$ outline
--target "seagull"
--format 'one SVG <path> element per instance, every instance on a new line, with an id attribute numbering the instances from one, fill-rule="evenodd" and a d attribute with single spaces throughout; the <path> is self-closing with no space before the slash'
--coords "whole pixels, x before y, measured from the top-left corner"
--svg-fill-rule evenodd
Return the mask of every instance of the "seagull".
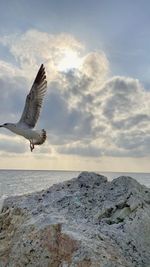
<path id="1" fill-rule="evenodd" d="M 43 64 L 42 64 L 40 68 L 34 81 L 30 91 L 26 98 L 24 109 L 21 117 L 18 123 L 5 123 L 2 125 L 0 125 L 0 127 L 3 127 L 18 135 L 20 135 L 29 140 L 30 144 L 30 149 L 32 153 L 33 150 L 35 145 L 41 145 L 45 142 L 47 135 L 46 137 L 46 132 L 44 129 L 40 130 L 34 130 L 34 128 L 39 117 L 42 105 L 43 99 L 47 89 L 47 83 L 46 79 L 45 68 Z"/>

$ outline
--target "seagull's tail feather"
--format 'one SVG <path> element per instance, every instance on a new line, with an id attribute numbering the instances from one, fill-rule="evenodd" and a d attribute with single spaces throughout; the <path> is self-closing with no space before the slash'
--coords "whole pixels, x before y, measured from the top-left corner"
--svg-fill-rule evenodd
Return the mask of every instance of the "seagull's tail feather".
<path id="1" fill-rule="evenodd" d="M 40 135 L 40 138 L 39 139 L 34 141 L 33 144 L 36 145 L 42 145 L 45 141 L 47 137 L 46 132 L 43 128 Z"/>

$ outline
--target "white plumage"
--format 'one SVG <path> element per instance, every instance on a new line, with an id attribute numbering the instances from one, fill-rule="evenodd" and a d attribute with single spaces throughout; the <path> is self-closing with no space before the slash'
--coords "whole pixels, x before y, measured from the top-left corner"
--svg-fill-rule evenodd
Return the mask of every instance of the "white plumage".
<path id="1" fill-rule="evenodd" d="M 46 139 L 46 131 L 43 129 L 39 131 L 33 129 L 35 126 L 40 114 L 40 112 L 42 105 L 43 99 L 47 88 L 47 84 L 45 70 L 44 65 L 42 64 L 38 72 L 30 91 L 26 98 L 25 106 L 21 117 L 18 123 L 6 123 L 0 126 L 8 129 L 14 133 L 20 135 L 24 137 L 30 141 L 30 145 L 31 153 L 34 148 L 35 145 L 40 145 L 44 143 Z"/>

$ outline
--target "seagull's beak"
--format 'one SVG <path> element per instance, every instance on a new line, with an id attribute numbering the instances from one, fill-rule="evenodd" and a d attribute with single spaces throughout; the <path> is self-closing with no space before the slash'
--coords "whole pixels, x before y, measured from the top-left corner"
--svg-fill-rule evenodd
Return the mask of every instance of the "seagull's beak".
<path id="1" fill-rule="evenodd" d="M 3 125 L 0 125 L 0 127 L 3 127 Z"/>

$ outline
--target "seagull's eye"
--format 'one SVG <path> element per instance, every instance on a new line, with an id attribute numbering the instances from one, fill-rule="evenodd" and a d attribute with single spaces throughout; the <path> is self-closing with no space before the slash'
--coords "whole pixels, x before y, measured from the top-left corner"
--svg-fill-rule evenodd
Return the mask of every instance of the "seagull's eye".
<path id="1" fill-rule="evenodd" d="M 5 123 L 4 125 L 7 126 L 9 124 Z"/>

